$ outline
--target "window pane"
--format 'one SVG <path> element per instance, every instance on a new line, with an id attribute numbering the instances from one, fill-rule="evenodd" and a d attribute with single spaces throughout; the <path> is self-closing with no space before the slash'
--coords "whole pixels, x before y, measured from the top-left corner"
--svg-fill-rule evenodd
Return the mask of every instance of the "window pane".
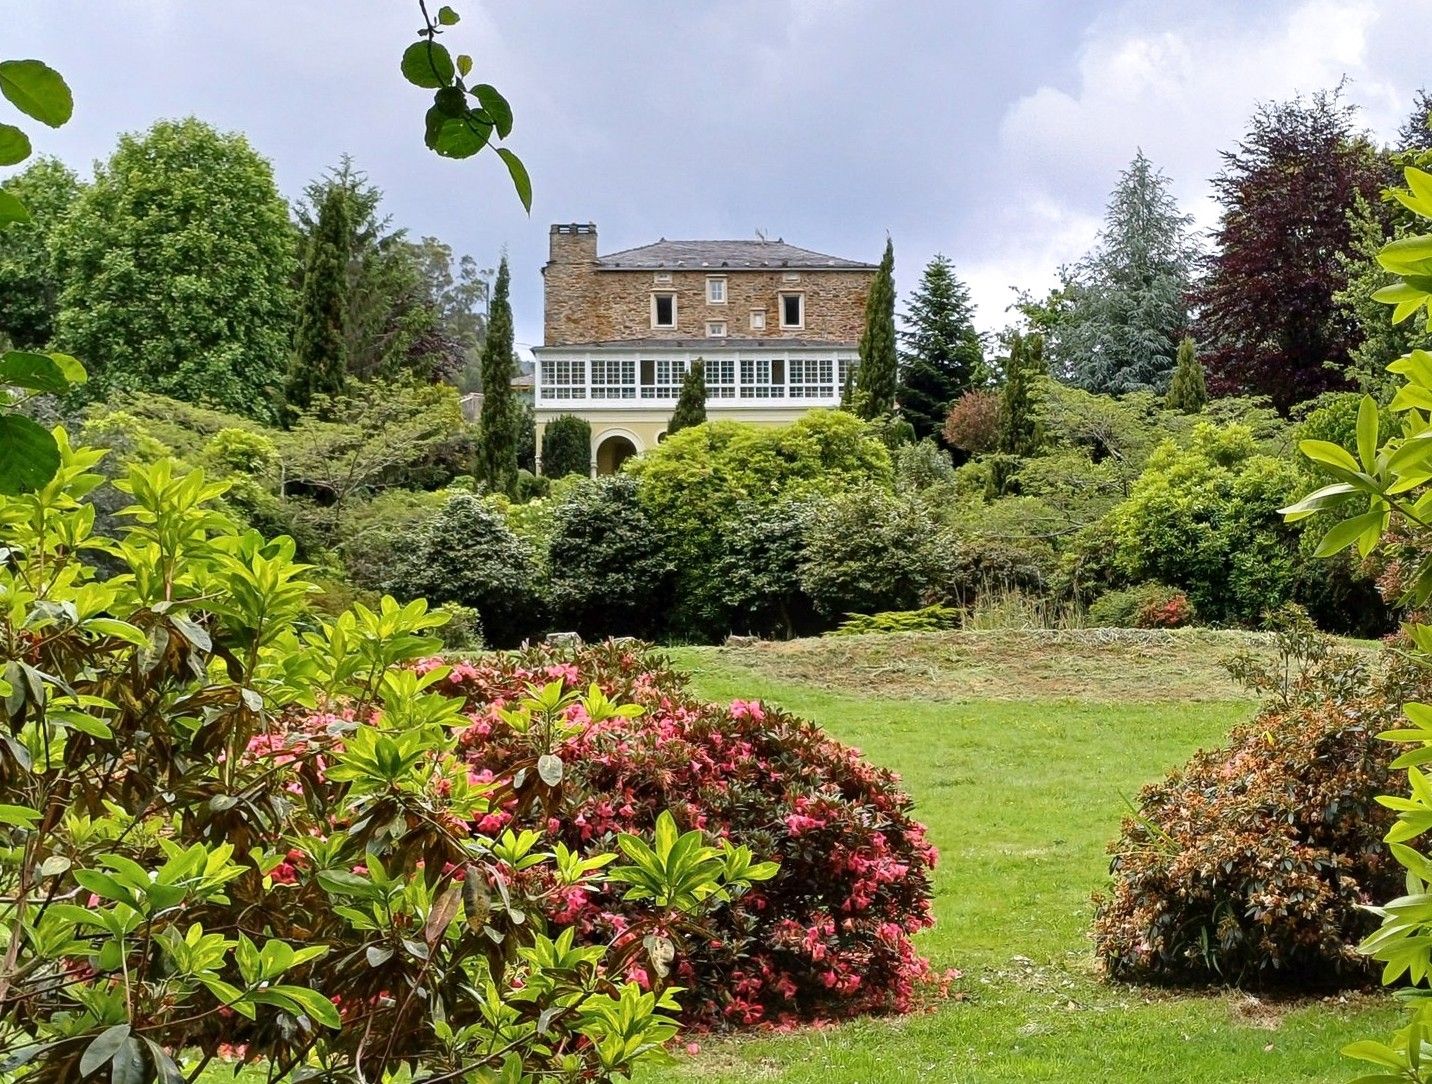
<path id="1" fill-rule="evenodd" d="M 658 326 L 672 326 L 674 322 L 674 297 L 670 295 L 657 295 L 655 299 L 656 313 L 656 322 Z"/>

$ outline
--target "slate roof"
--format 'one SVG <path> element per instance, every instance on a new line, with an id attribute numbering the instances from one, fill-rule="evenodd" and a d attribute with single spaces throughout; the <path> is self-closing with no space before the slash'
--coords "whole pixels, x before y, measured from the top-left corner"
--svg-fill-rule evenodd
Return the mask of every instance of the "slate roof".
<path id="1" fill-rule="evenodd" d="M 599 256 L 596 267 L 600 270 L 628 270 L 751 269 L 774 268 L 798 270 L 874 270 L 876 265 L 832 256 L 787 244 L 782 240 L 663 240 L 654 243 Z"/>

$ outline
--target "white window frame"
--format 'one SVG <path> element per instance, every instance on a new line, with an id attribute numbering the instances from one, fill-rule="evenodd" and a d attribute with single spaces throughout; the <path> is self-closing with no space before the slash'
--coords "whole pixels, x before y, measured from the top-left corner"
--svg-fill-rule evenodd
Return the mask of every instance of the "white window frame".
<path id="1" fill-rule="evenodd" d="M 708 276 L 706 280 L 706 300 L 708 305 L 726 305 L 728 298 L 727 280 L 725 276 Z"/>
<path id="2" fill-rule="evenodd" d="M 704 374 L 708 400 L 721 399 L 733 399 L 737 397 L 737 366 L 734 357 L 707 358 L 704 363 Z"/>
<path id="3" fill-rule="evenodd" d="M 651 298 L 651 328 L 673 330 L 678 326 L 678 302 L 676 292 L 670 290 L 652 291 Z M 658 301 L 659 297 L 669 297 L 671 301 L 671 324 L 658 323 Z"/>
<path id="4" fill-rule="evenodd" d="M 726 321 L 722 320 L 720 321 L 708 321 L 706 325 L 706 334 L 708 338 L 726 338 L 728 333 Z"/>
<path id="5" fill-rule="evenodd" d="M 778 296 L 778 308 L 779 324 L 782 329 L 791 329 L 797 330 L 805 328 L 805 293 L 801 291 L 782 291 Z M 786 300 L 793 297 L 798 299 L 800 320 L 794 323 L 788 323 L 786 319 Z"/>
<path id="6" fill-rule="evenodd" d="M 752 309 L 750 312 L 750 329 L 754 331 L 764 331 L 766 327 L 766 311 L 763 309 Z"/>

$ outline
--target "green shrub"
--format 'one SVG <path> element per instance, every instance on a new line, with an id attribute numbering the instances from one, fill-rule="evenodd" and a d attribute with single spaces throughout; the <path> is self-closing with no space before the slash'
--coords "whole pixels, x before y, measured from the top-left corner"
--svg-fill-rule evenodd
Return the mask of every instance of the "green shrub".
<path id="1" fill-rule="evenodd" d="M 544 431 L 542 441 L 542 474 L 551 478 L 560 478 L 570 474 L 576 474 L 586 477 L 591 473 L 591 426 L 586 420 L 572 415 L 562 415 L 549 422 Z"/>
<path id="2" fill-rule="evenodd" d="M 1115 547 L 1113 565 L 1127 581 L 1154 580 L 1184 589 L 1198 614 L 1210 622 L 1252 624 L 1291 597 L 1299 566 L 1297 530 L 1285 524 L 1277 511 L 1299 484 L 1299 471 L 1289 462 L 1258 454 L 1251 431 L 1239 424 L 1219 428 L 1204 421 L 1196 425 L 1188 448 L 1167 442 L 1154 453 L 1126 499 L 1109 514 Z"/>
<path id="3" fill-rule="evenodd" d="M 913 497 L 898 497 L 873 486 L 864 486 L 815 504 L 801 566 L 801 586 L 819 613 L 831 618 L 845 614 L 917 609 L 941 588 L 941 557 L 939 531 L 922 504 Z"/>
<path id="4" fill-rule="evenodd" d="M 882 612 L 873 615 L 861 614 L 853 615 L 845 620 L 827 635 L 860 635 L 874 633 L 941 631 L 957 628 L 961 620 L 961 610 L 937 604 L 915 610 Z"/>
<path id="5" fill-rule="evenodd" d="M 449 602 L 435 606 L 432 613 L 446 617 L 446 622 L 434 630 L 446 651 L 480 651 L 484 646 L 481 616 L 475 608 Z"/>
<path id="6" fill-rule="evenodd" d="M 565 630 L 576 631 L 588 639 L 616 635 L 653 637 L 661 632 L 669 605 L 672 567 L 662 531 L 638 500 L 636 481 L 624 474 L 579 482 L 553 509 L 546 553 L 548 597 L 555 622 Z"/>
<path id="7" fill-rule="evenodd" d="M 954 477 L 954 466 L 948 453 L 932 440 L 927 438 L 921 441 L 902 444 L 893 452 L 895 485 L 898 492 L 916 492 L 926 490 L 937 485 L 949 484 Z"/>
<path id="8" fill-rule="evenodd" d="M 425 598 L 434 603 L 451 602 L 474 608 L 479 614 L 485 635 L 498 647 L 511 647 L 539 631 L 542 619 L 536 567 L 531 549 L 511 530 L 498 509 L 490 501 L 473 494 L 460 492 L 450 495 L 440 509 L 418 530 L 387 581 L 386 589 L 404 599 Z"/>
<path id="9" fill-rule="evenodd" d="M 1088 619 L 1091 626 L 1103 628 L 1143 628 L 1180 627 L 1193 621 L 1193 609 L 1183 591 L 1157 583 L 1147 583 L 1130 588 L 1112 590 L 1097 598 L 1088 608 Z"/>
<path id="10" fill-rule="evenodd" d="M 814 498 L 796 498 L 771 506 L 751 504 L 725 523 L 721 535 L 719 555 L 709 568 L 709 575 L 696 581 L 700 597 L 708 601 L 702 615 L 703 624 L 718 635 L 724 632 L 764 636 L 779 635 L 787 638 L 812 632 L 821 627 L 810 600 L 802 587 L 802 565 L 806 551 L 806 538 L 818 501 Z"/>

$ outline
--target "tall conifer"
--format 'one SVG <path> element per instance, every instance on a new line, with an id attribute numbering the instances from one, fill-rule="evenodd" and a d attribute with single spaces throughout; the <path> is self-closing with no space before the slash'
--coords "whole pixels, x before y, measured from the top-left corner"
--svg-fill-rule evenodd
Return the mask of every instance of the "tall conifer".
<path id="1" fill-rule="evenodd" d="M 859 363 L 855 378 L 854 409 L 862 418 L 869 420 L 891 412 L 894 408 L 898 376 L 897 344 L 894 320 L 895 289 L 893 275 L 893 244 L 889 238 L 867 301 L 864 330 L 859 345 Z"/>
<path id="2" fill-rule="evenodd" d="M 678 399 L 667 429 L 668 437 L 683 429 L 703 424 L 707 419 L 706 412 L 707 391 L 704 376 L 704 359 L 697 358 L 684 377 Z"/>
<path id="3" fill-rule="evenodd" d="M 939 437 L 952 403 L 985 378 L 982 342 L 973 324 L 974 310 L 968 287 L 959 280 L 949 259 L 937 254 L 925 268 L 920 284 L 912 294 L 906 316 L 907 331 L 900 335 L 903 346 L 898 397 L 901 414 L 912 425 L 917 438 Z"/>
<path id="4" fill-rule="evenodd" d="M 480 414 L 481 442 L 477 475 L 492 491 L 512 494 L 516 487 L 519 410 L 510 385 L 513 377 L 514 339 L 513 319 L 510 303 L 510 274 L 506 255 L 501 260 L 494 284 L 481 362 L 483 399 Z"/>
<path id="5" fill-rule="evenodd" d="M 354 209 L 347 189 L 336 185 L 328 188 L 317 210 L 317 220 L 307 245 L 300 283 L 300 308 L 286 398 L 290 408 L 307 409 L 317 394 L 338 395 L 347 383 L 348 358 L 345 322 L 348 299 L 348 277 Z"/>
<path id="6" fill-rule="evenodd" d="M 1202 366 L 1197 359 L 1194 340 L 1186 335 L 1179 344 L 1176 363 L 1166 401 L 1167 408 L 1187 414 L 1198 414 L 1207 403 L 1209 398 Z"/>

